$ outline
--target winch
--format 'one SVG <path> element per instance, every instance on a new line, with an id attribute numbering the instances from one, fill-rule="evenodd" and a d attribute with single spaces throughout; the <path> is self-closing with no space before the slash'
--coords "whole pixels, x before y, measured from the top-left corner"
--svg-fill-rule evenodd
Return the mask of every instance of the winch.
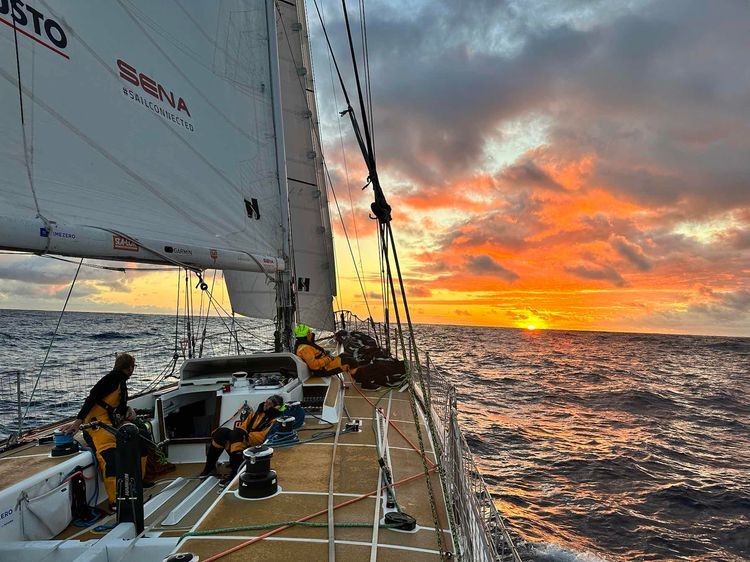
<path id="1" fill-rule="evenodd" d="M 243 456 L 245 460 L 245 471 L 240 475 L 238 493 L 240 497 L 248 499 L 256 499 L 268 497 L 274 495 L 278 490 L 277 473 L 271 469 L 271 459 L 273 455 L 273 448 L 261 444 L 260 446 L 250 447 L 243 451 Z"/>
<path id="2" fill-rule="evenodd" d="M 54 446 L 50 453 L 51 457 L 58 457 L 71 455 L 79 452 L 80 446 L 78 442 L 72 438 L 73 436 L 58 430 L 53 432 L 53 442 Z"/>

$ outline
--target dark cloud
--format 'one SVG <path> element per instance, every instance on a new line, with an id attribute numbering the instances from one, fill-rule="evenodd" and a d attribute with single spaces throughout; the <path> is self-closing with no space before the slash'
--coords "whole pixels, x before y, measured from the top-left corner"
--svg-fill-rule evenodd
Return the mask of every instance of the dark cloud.
<path id="1" fill-rule="evenodd" d="M 730 323 L 744 320 L 750 312 L 750 290 L 745 289 L 736 291 L 730 291 L 718 292 L 708 289 L 703 289 L 702 294 L 704 301 L 693 304 L 689 307 L 688 313 L 693 316 L 700 316 L 707 317 L 713 320 Z"/>
<path id="2" fill-rule="evenodd" d="M 21 260 L 7 259 L 0 261 L 0 279 L 19 281 L 27 283 L 46 285 L 50 285 L 71 284 L 76 266 L 71 264 L 53 263 L 40 259 L 33 259 L 25 258 Z"/>
<path id="3" fill-rule="evenodd" d="M 380 163 L 391 172 L 397 172 L 420 184 L 445 185 L 482 162 L 488 139 L 502 140 L 498 133 L 503 122 L 540 114 L 550 119 L 547 146 L 562 158 L 575 159 L 586 153 L 597 156 L 590 183 L 609 186 L 619 194 L 649 205 L 684 205 L 699 214 L 749 203 L 750 172 L 746 156 L 750 150 L 750 76 L 736 70 L 744 68 L 747 48 L 747 4 L 743 1 L 710 2 L 690 0 L 622 4 L 566 2 L 551 3 L 540 11 L 538 3 L 474 2 L 471 10 L 446 0 L 426 3 L 399 17 L 391 6 L 368 14 L 370 58 Z M 555 190 L 560 185 L 531 160 L 521 160 L 500 174 L 521 184 Z M 333 38 L 344 39 L 340 21 L 332 21 Z"/>
<path id="4" fill-rule="evenodd" d="M 511 282 L 516 280 L 519 276 L 512 271 L 504 267 L 486 254 L 469 256 L 466 259 L 466 264 L 469 272 L 478 275 L 489 275 L 496 276 Z"/>
<path id="5" fill-rule="evenodd" d="M 406 294 L 410 297 L 418 297 L 423 298 L 432 296 L 432 292 L 429 288 L 422 286 L 417 282 L 412 282 L 409 287 Z"/>
<path id="6" fill-rule="evenodd" d="M 741 229 L 737 228 L 738 229 L 732 229 L 724 233 L 721 237 L 721 241 L 726 244 L 737 250 L 745 250 L 750 249 L 750 228 Z"/>
<path id="7" fill-rule="evenodd" d="M 539 189 L 557 191 L 565 191 L 565 188 L 556 181 L 546 172 L 531 160 L 526 160 L 519 163 L 508 166 L 499 174 L 497 178 L 515 188 L 524 188 Z"/>
<path id="8" fill-rule="evenodd" d="M 632 243 L 622 236 L 614 236 L 611 242 L 614 249 L 623 257 L 642 271 L 649 271 L 653 266 L 644 253 L 641 247 L 636 244 Z"/>
<path id="9" fill-rule="evenodd" d="M 613 268 L 607 265 L 591 264 L 584 263 L 576 265 L 564 267 L 566 271 L 576 276 L 584 279 L 599 280 L 607 281 L 616 286 L 621 287 L 625 285 L 625 281 L 619 273 Z"/>

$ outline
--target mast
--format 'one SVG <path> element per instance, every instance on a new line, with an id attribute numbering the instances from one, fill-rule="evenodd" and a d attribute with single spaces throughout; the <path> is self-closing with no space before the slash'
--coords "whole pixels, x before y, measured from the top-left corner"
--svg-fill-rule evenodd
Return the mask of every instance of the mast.
<path id="1" fill-rule="evenodd" d="M 294 311 L 292 295 L 292 277 L 290 273 L 294 268 L 290 243 L 291 234 L 290 227 L 290 213 L 283 120 L 281 101 L 281 86 L 279 72 L 279 64 L 275 10 L 275 0 L 265 0 L 269 42 L 269 60 L 273 106 L 273 115 L 276 143 L 276 151 L 280 200 L 281 207 L 282 253 L 283 262 L 290 265 L 277 273 L 276 291 L 277 313 L 277 326 L 275 334 L 275 351 L 290 350 L 292 342 L 292 326 Z"/>

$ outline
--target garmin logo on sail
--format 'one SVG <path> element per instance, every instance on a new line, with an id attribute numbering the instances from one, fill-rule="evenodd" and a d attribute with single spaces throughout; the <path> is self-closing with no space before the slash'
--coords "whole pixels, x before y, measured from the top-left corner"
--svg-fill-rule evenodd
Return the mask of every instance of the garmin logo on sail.
<path id="1" fill-rule="evenodd" d="M 136 67 L 119 58 L 116 62 L 120 78 L 137 88 L 122 87 L 123 94 L 131 100 L 167 120 L 190 132 L 194 132 L 195 128 L 192 122 L 187 119 L 192 117 L 185 99 L 166 87 L 156 80 L 142 72 L 137 72 Z"/>
<path id="2" fill-rule="evenodd" d="M 68 46 L 68 39 L 61 25 L 53 19 L 48 17 L 42 12 L 19 0 L 0 0 L 0 22 L 15 28 L 22 35 L 38 43 L 69 60 L 69 56 L 63 51 Z M 3 15 L 11 17 L 14 23 L 6 20 Z"/>

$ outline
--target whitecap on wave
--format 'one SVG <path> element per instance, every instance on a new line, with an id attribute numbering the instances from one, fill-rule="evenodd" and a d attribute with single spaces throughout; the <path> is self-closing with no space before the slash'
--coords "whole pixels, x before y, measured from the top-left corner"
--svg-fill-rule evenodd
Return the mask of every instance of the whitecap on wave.
<path id="1" fill-rule="evenodd" d="M 610 560 L 588 551 L 581 552 L 568 549 L 553 543 L 535 543 L 529 546 L 534 562 L 610 562 Z"/>

